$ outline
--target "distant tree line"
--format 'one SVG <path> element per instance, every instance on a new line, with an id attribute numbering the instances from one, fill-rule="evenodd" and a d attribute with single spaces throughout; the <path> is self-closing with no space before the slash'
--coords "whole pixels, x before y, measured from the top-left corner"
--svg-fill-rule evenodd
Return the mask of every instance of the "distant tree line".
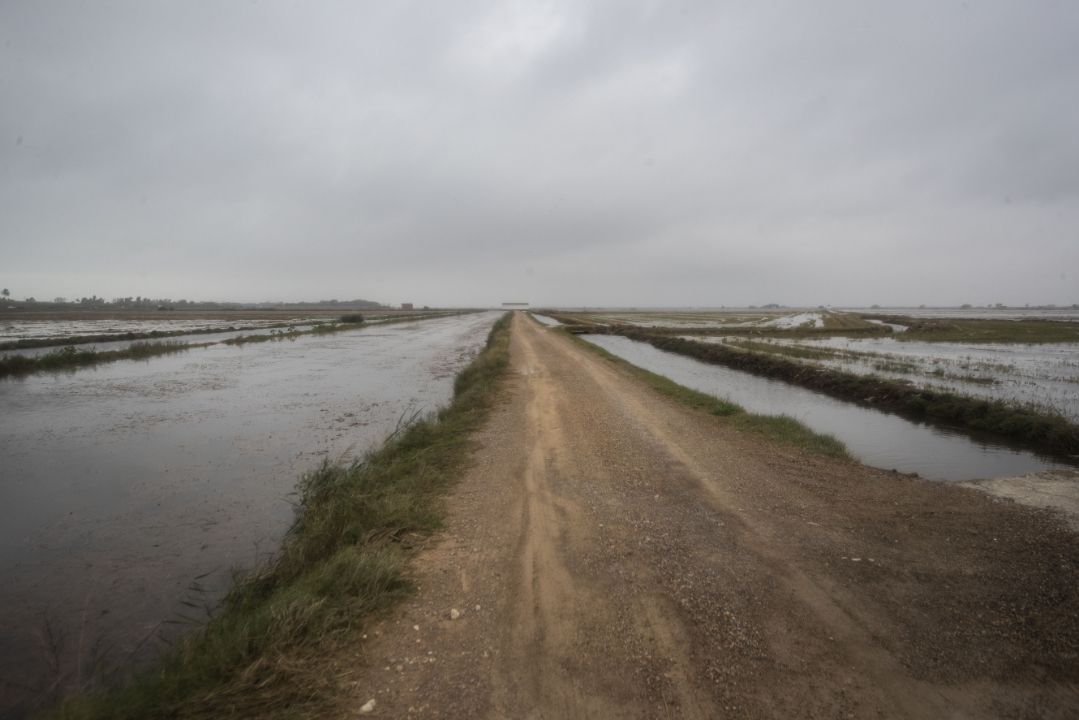
<path id="1" fill-rule="evenodd" d="M 377 309 L 387 307 L 381 303 L 362 299 L 344 300 L 331 299 L 314 302 L 269 302 L 251 303 L 204 301 L 136 296 L 119 297 L 108 299 L 94 295 L 70 300 L 64 297 L 56 297 L 50 301 L 39 301 L 32 297 L 27 297 L 20 301 L 11 299 L 9 289 L 4 287 L 0 293 L 6 301 L 38 306 L 62 306 L 69 308 L 124 310 L 222 310 L 316 308 L 320 307 Z"/>

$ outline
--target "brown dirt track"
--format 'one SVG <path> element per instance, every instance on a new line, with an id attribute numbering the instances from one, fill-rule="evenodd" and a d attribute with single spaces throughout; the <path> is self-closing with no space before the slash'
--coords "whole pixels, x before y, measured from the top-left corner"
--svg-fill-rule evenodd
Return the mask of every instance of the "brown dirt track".
<path id="1" fill-rule="evenodd" d="M 420 551 L 413 574 L 419 592 L 369 629 L 363 645 L 326 662 L 342 683 L 340 717 L 354 718 L 369 699 L 377 701 L 369 717 L 512 718 L 1013 718 L 1079 718 L 1079 538 L 1056 517 L 958 486 L 935 483 L 814 456 L 729 429 L 718 419 L 661 397 L 632 374 L 518 313 L 513 326 L 511 379 L 478 442 L 470 470 L 449 498 L 447 527 Z"/>

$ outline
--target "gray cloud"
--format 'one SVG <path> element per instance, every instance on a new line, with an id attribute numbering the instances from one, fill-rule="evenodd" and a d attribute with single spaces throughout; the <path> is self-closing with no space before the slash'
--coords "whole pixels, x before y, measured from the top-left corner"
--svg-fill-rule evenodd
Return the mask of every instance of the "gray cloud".
<path id="1" fill-rule="evenodd" d="M 26 1 L 0 5 L 0 280 L 18 296 L 149 294 L 208 299 L 314 299 L 331 296 L 442 304 L 487 304 L 510 297 L 555 304 L 627 304 L 1077 302 L 1079 286 L 1061 270 L 1079 266 L 1079 99 L 1078 6 L 1069 2 L 753 3 L 684 2 L 422 3 L 54 3 Z"/>

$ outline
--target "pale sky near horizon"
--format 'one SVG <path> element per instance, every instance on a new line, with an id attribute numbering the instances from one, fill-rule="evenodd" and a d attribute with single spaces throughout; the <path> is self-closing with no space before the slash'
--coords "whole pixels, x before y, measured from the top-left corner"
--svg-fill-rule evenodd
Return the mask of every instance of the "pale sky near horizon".
<path id="1" fill-rule="evenodd" d="M 487 305 L 513 299 L 547 305 L 648 306 L 1076 303 L 1079 296 L 1079 3 L 1069 1 L 755 2 L 564 1 L 546 2 L 64 2 L 8 0 L 0 5 L 0 283 L 16 297 L 143 296 L 242 301 L 353 298 L 435 305 Z"/>

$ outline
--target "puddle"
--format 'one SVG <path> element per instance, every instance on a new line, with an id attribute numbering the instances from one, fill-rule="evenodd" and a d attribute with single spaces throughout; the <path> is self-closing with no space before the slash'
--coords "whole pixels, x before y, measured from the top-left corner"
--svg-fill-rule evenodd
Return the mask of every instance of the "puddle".
<path id="1" fill-rule="evenodd" d="M 966 435 L 911 422 L 897 416 L 846 403 L 806 389 L 663 351 L 645 343 L 618 336 L 600 335 L 581 335 L 586 339 L 635 365 L 664 376 L 690 388 L 732 401 L 755 413 L 792 416 L 816 431 L 833 435 L 842 441 L 853 455 L 865 464 L 889 470 L 893 469 L 934 479 L 962 481 L 1027 474 L 1061 466 L 1052 460 L 997 444 L 976 442 Z"/>
<path id="2" fill-rule="evenodd" d="M 48 624 L 54 631 L 63 681 L 107 646 L 106 665 L 132 666 L 158 653 L 163 641 L 183 630 L 186 616 L 200 622 L 230 582 L 232 567 L 248 567 L 272 552 L 293 518 L 293 488 L 300 475 L 327 459 L 349 461 L 378 444 L 414 410 L 431 410 L 451 399 L 454 376 L 480 350 L 498 313 L 484 313 L 234 347 L 221 345 L 143 361 L 118 362 L 72 373 L 39 375 L 0 383 L 0 458 L 0 574 L 0 677 L 35 689 L 49 680 L 49 653 L 41 652 L 38 636 Z M 20 698 L 9 687 L 0 685 L 0 717 Z"/>
<path id="3" fill-rule="evenodd" d="M 555 319 L 547 316 L 533 313 L 530 315 L 541 323 L 548 326 L 560 326 L 563 324 Z"/>

